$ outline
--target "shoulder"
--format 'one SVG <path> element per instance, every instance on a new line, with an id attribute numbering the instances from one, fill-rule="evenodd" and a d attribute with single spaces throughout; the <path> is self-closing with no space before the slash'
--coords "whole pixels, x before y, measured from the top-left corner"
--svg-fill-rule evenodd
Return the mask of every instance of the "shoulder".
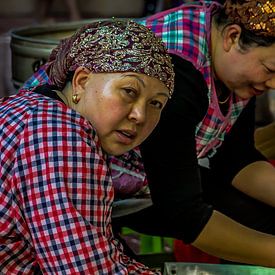
<path id="1" fill-rule="evenodd" d="M 191 62 L 187 61 L 176 55 L 172 55 L 172 60 L 174 65 L 175 75 L 175 84 L 174 93 L 171 100 L 169 104 L 180 111 L 182 113 L 190 113 L 190 115 L 197 113 L 196 114 L 200 117 L 204 116 L 208 106 L 208 88 L 203 76 L 200 71 L 195 68 Z"/>
<path id="2" fill-rule="evenodd" d="M 206 43 L 206 35 L 207 33 L 205 23 L 206 25 L 206 6 L 199 2 L 195 4 L 185 4 L 175 8 L 161 12 L 146 18 L 141 21 L 140 22 L 152 30 L 156 35 L 162 39 L 170 53 L 176 53 L 184 57 L 189 60 L 193 60 L 195 62 L 203 63 L 204 58 L 205 59 L 203 51 Z"/>
<path id="3" fill-rule="evenodd" d="M 11 120 L 16 126 L 16 128 L 21 129 L 18 135 L 26 134 L 27 133 L 30 135 L 35 132 L 45 137 L 54 135 L 58 136 L 80 136 L 86 139 L 88 143 L 91 143 L 91 139 L 97 138 L 95 131 L 89 122 L 77 112 L 73 110 L 58 100 L 35 92 L 35 91 L 20 90 L 18 94 L 12 97 L 8 98 L 5 102 L 1 104 L 0 111 L 6 113 L 0 120 L 6 123 Z"/>
<path id="4" fill-rule="evenodd" d="M 49 85 L 43 85 L 33 88 L 31 91 L 21 90 L 17 97 L 23 102 L 24 100 L 25 111 L 29 112 L 33 117 L 33 119 L 37 118 L 49 119 L 49 120 L 58 121 L 60 120 L 82 125 L 89 122 L 84 118 L 77 112 L 72 109 L 62 102 L 62 101 L 53 90 L 53 87 Z"/>

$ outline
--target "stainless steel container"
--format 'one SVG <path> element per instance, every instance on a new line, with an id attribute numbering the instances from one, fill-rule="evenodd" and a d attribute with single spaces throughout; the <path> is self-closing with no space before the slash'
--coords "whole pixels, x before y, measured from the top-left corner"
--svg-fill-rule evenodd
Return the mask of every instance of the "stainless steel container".
<path id="1" fill-rule="evenodd" d="M 60 40 L 71 35 L 79 28 L 85 24 L 93 21 L 97 21 L 100 19 L 92 19 L 94 20 L 89 20 L 67 23 L 59 23 L 52 25 L 45 25 L 27 26 L 22 28 L 14 29 L 11 33 L 11 41 L 10 45 L 11 47 L 12 69 L 12 81 L 14 86 L 18 88 L 43 64 L 45 63 L 53 48 L 56 47 Z"/>

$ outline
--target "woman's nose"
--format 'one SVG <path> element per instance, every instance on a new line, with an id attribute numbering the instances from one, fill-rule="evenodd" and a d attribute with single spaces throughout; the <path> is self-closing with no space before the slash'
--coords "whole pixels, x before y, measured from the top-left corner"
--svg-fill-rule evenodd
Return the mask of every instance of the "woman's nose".
<path id="1" fill-rule="evenodd" d="M 266 81 L 266 83 L 265 83 L 268 88 L 271 89 L 275 89 L 275 75 L 274 77 Z"/>
<path id="2" fill-rule="evenodd" d="M 146 109 L 145 104 L 134 104 L 131 109 L 130 113 L 129 114 L 129 119 L 132 121 L 136 121 L 134 122 L 140 124 L 145 122 L 146 118 Z"/>

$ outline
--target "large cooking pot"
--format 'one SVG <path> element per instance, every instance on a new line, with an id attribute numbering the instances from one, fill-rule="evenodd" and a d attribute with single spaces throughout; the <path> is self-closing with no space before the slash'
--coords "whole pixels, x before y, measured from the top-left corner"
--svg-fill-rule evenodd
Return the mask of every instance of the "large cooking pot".
<path id="1" fill-rule="evenodd" d="M 100 20 L 98 19 L 93 19 L 91 20 L 86 20 L 75 22 L 63 23 L 59 23 L 52 25 L 44 25 L 28 26 L 16 29 L 11 32 L 11 45 L 12 67 L 12 81 L 15 88 L 19 88 L 41 65 L 45 63 L 53 48 L 56 47 L 60 40 L 73 34 L 80 27 L 87 23 Z"/>

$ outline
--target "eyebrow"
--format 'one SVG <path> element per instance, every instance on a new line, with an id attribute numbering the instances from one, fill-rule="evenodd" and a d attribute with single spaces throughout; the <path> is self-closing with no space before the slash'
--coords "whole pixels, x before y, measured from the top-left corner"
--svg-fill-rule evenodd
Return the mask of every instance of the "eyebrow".
<path id="1" fill-rule="evenodd" d="M 143 80 L 138 76 L 134 74 L 126 74 L 122 76 L 122 78 L 129 77 L 135 77 L 143 86 L 144 87 L 146 86 Z M 165 96 L 169 98 L 170 97 L 167 93 L 163 92 L 159 92 L 156 94 Z"/>
<path id="2" fill-rule="evenodd" d="M 164 92 L 160 92 L 156 94 L 161 95 L 162 95 L 168 98 L 169 100 L 170 97 L 171 96 Z"/>
<path id="3" fill-rule="evenodd" d="M 125 74 L 121 77 L 123 78 L 128 77 L 135 77 L 143 86 L 144 88 L 145 86 L 145 84 L 143 80 L 138 76 L 134 74 Z"/>

